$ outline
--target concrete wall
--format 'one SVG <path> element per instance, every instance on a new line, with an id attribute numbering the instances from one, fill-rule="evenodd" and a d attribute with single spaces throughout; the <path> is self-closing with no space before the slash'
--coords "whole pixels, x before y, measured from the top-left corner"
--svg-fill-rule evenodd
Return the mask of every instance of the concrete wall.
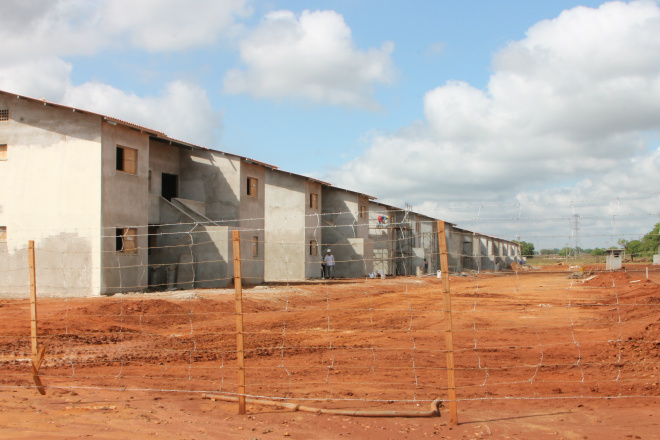
<path id="1" fill-rule="evenodd" d="M 102 246 L 102 284 L 101 293 L 106 294 L 145 290 L 148 285 L 148 259 L 147 230 L 149 207 L 148 176 L 149 164 L 149 138 L 147 134 L 124 126 L 102 123 L 102 224 L 103 229 Z M 137 149 L 137 166 L 136 175 L 116 170 L 116 149 L 118 145 Z M 116 247 L 116 228 L 125 228 L 128 227 L 137 227 L 136 243 L 137 253 L 117 252 Z"/>
<path id="2" fill-rule="evenodd" d="M 373 271 L 373 262 L 369 255 L 359 253 L 372 248 L 368 237 L 369 229 L 368 220 L 369 202 L 367 198 L 355 193 L 323 185 L 322 192 L 323 203 L 322 207 L 323 239 L 323 250 L 330 248 L 335 256 L 336 264 L 333 276 L 350 278 L 361 277 Z M 364 207 L 364 215 L 360 216 L 360 207 Z M 360 239 L 366 243 L 359 244 Z"/>
<path id="3" fill-rule="evenodd" d="M 306 178 L 275 170 L 267 169 L 265 173 L 265 194 L 264 201 L 265 225 L 264 244 L 265 254 L 264 277 L 265 281 L 300 281 L 306 279 L 306 256 L 308 249 L 305 230 L 307 197 Z"/>
<path id="4" fill-rule="evenodd" d="M 240 188 L 239 223 L 241 230 L 241 248 L 242 270 L 244 281 L 248 284 L 258 284 L 264 281 L 264 253 L 265 182 L 265 167 L 260 165 L 240 162 Z M 247 195 L 247 177 L 258 179 L 258 191 L 256 197 Z M 253 238 L 257 237 L 257 256 L 253 255 Z"/>
<path id="5" fill-rule="evenodd" d="M 387 275 L 393 275 L 395 268 L 394 260 L 396 257 L 395 225 L 396 211 L 393 209 L 373 201 L 369 205 L 369 240 L 372 241 L 373 250 L 372 263 L 374 272 L 381 270 Z M 384 224 L 379 224 L 378 219 L 378 215 L 385 215 L 389 217 L 389 221 Z"/>
<path id="6" fill-rule="evenodd" d="M 462 262 L 463 246 L 463 231 L 446 223 L 445 226 L 448 251 L 448 260 L 450 272 L 460 273 L 463 268 Z"/>
<path id="7" fill-rule="evenodd" d="M 306 186 L 305 201 L 305 242 L 306 246 L 305 255 L 305 278 L 319 278 L 321 275 L 321 270 L 320 263 L 325 255 L 326 249 L 322 247 L 323 243 L 322 236 L 323 232 L 322 221 L 322 208 L 323 204 L 322 191 L 322 185 L 317 182 L 307 180 L 305 186 Z M 310 255 L 310 243 L 313 239 L 317 244 L 317 256 Z M 317 194 L 317 208 L 310 207 L 310 194 Z"/>
<path id="8" fill-rule="evenodd" d="M 437 221 L 429 217 L 418 215 L 418 220 L 420 223 L 419 247 L 423 250 L 423 258 L 426 258 L 429 267 L 427 272 L 431 273 L 436 272 L 440 267 L 438 243 L 437 230 Z M 420 263 L 423 268 L 423 261 Z M 444 235 L 448 236 L 447 231 Z"/>
<path id="9" fill-rule="evenodd" d="M 101 159 L 101 121 L 99 117 L 17 97 L 0 91 L 0 109 L 9 109 L 10 121 L 0 121 L 0 144 L 8 144 L 8 158 L 0 163 L 0 226 L 7 226 L 7 240 L 0 244 L 0 296 L 29 297 L 29 281 L 27 252 L 28 240 L 35 240 L 37 288 L 40 296 L 82 296 L 98 293 L 100 289 Z"/>
<path id="10" fill-rule="evenodd" d="M 149 207 L 148 220 L 149 224 L 157 224 L 161 223 L 160 216 L 160 200 L 162 192 L 162 173 L 179 175 L 179 188 L 181 188 L 180 153 L 179 147 L 152 140 L 149 141 L 149 168 L 150 178 L 148 183 Z"/>
<path id="11" fill-rule="evenodd" d="M 513 261 L 520 255 L 520 245 L 513 242 L 479 234 L 458 228 L 452 227 L 449 239 L 450 265 L 456 264 L 455 269 L 457 272 L 470 270 L 481 271 L 489 271 L 502 270 L 508 268 Z"/>
<path id="12" fill-rule="evenodd" d="M 205 202 L 205 215 L 212 220 L 226 226 L 238 227 L 241 214 L 248 213 L 249 210 L 242 210 L 240 201 L 245 192 L 245 183 L 241 173 L 242 167 L 240 158 L 218 152 L 198 149 L 193 150 L 180 147 L 180 198 Z"/>
<path id="13" fill-rule="evenodd" d="M 154 227 L 154 247 L 150 249 L 149 262 L 149 285 L 152 290 L 204 288 L 218 288 L 227 286 L 233 276 L 233 263 L 231 255 L 232 241 L 230 227 L 205 224 L 196 224 L 192 218 L 174 204 L 160 198 L 160 211 L 164 226 Z"/>

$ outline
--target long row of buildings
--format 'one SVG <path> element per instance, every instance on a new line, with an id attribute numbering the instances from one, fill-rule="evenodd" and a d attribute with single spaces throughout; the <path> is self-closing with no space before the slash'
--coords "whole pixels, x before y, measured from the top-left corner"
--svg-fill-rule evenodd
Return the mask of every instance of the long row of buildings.
<path id="1" fill-rule="evenodd" d="M 320 262 L 329 247 L 337 260 L 334 276 L 353 278 L 380 271 L 389 275 L 415 274 L 427 261 L 429 273 L 439 269 L 437 219 L 377 202 L 375 197 L 336 186 L 239 155 L 213 150 L 172 138 L 163 133 L 101 114 L 0 91 L 0 295 L 26 295 L 27 242 L 34 239 L 37 250 L 37 273 L 40 295 L 90 295 L 154 289 L 224 287 L 233 279 L 232 231 L 240 230 L 242 275 L 247 283 L 302 281 L 321 277 Z M 493 270 L 504 267 L 521 254 L 518 243 L 468 231 L 446 224 L 451 270 Z"/>

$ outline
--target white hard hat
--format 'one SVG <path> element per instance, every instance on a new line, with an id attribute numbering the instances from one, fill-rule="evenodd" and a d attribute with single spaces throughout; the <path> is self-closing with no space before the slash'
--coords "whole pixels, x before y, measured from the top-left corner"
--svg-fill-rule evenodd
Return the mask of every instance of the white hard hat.
<path id="1" fill-rule="evenodd" d="M 327 249 L 327 252 L 330 253 L 331 251 L 331 249 Z"/>

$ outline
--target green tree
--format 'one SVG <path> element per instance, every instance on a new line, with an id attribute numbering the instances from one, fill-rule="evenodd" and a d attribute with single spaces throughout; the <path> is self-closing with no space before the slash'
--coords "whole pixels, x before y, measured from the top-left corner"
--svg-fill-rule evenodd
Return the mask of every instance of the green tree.
<path id="1" fill-rule="evenodd" d="M 653 229 L 642 238 L 643 247 L 644 251 L 651 255 L 655 254 L 659 252 L 660 234 L 660 223 L 656 223 Z"/>
<path id="2" fill-rule="evenodd" d="M 565 257 L 571 254 L 572 250 L 572 249 L 568 247 L 565 247 L 563 248 L 557 252 L 558 255 L 562 257 Z"/>
<path id="3" fill-rule="evenodd" d="M 535 249 L 534 244 L 523 241 L 515 241 L 515 242 L 520 244 L 521 246 L 521 255 L 526 258 L 532 258 L 535 254 Z"/>
<path id="4" fill-rule="evenodd" d="M 643 243 L 639 240 L 632 240 L 627 243 L 626 251 L 630 256 L 631 257 L 631 261 L 634 261 L 634 257 L 637 256 L 641 256 L 644 250 Z"/>
<path id="5" fill-rule="evenodd" d="M 596 256 L 602 256 L 606 255 L 606 250 L 602 248 L 595 248 L 591 253 L 591 255 Z"/>

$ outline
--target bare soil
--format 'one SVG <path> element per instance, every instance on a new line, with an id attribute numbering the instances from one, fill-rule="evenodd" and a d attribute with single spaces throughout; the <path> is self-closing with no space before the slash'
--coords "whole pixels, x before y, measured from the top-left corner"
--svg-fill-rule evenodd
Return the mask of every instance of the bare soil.
<path id="1" fill-rule="evenodd" d="M 660 437 L 660 273 L 656 267 L 637 264 L 616 272 L 606 272 L 598 264 L 584 269 L 589 281 L 571 278 L 573 271 L 563 267 L 451 277 L 452 315 L 459 426 L 449 426 L 444 311 L 442 280 L 433 277 L 348 280 L 300 284 L 256 286 L 243 290 L 247 395 L 329 409 L 401 411 L 427 410 L 434 398 L 442 397 L 441 418 L 374 418 L 301 412 L 248 403 L 247 415 L 238 415 L 236 403 L 207 398 L 206 393 L 235 395 L 238 389 L 235 300 L 233 289 L 204 290 L 118 295 L 111 297 L 38 299 L 39 343 L 48 349 L 39 374 L 46 388 L 45 397 L 36 392 L 30 370 L 30 300 L 0 300 L 0 438 L 56 438 L 140 439 L 151 438 L 322 439 L 346 437 L 367 439 L 410 438 L 651 439 Z"/>

